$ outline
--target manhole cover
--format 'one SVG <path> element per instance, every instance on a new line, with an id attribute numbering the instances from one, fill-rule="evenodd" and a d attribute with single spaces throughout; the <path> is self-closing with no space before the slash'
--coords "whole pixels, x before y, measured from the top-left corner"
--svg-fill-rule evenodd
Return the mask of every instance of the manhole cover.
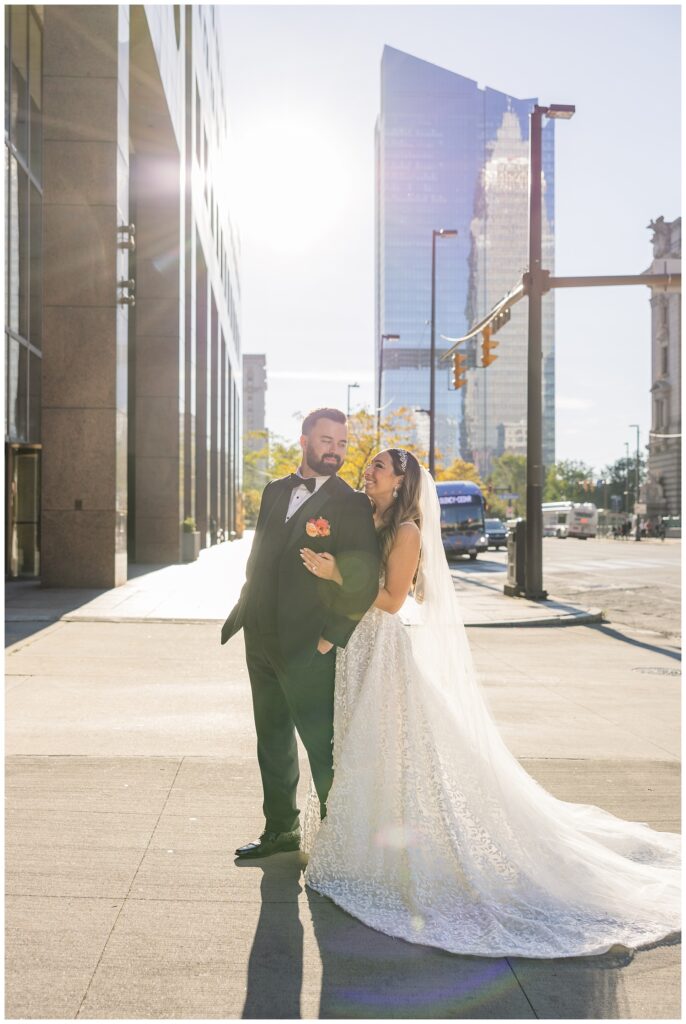
<path id="1" fill-rule="evenodd" d="M 681 676 L 681 669 L 674 668 L 652 667 L 646 667 L 644 668 L 635 668 L 632 670 L 645 674 L 671 676 Z"/>

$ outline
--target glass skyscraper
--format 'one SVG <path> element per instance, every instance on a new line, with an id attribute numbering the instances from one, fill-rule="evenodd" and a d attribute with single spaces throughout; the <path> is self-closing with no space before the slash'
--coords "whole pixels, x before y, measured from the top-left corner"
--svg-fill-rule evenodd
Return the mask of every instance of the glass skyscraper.
<path id="1" fill-rule="evenodd" d="M 413 412 L 418 444 L 427 443 L 430 375 L 431 251 L 433 229 L 458 229 L 458 238 L 436 239 L 436 346 L 439 357 L 450 345 L 440 337 L 460 337 L 519 280 L 528 263 L 528 164 L 529 114 L 537 100 L 515 98 L 387 46 L 381 64 L 381 109 L 376 128 L 376 371 L 382 354 L 381 404 L 384 416 L 401 406 Z M 465 388 L 452 390 L 452 362 L 436 363 L 436 447 L 445 464 L 459 456 L 475 462 L 482 474 L 489 473 L 493 457 L 504 452 L 526 454 L 526 379 L 527 313 L 525 300 L 513 308 L 510 322 L 498 332 L 497 361 L 486 369 L 481 368 L 481 338 L 469 344 L 470 367 Z M 544 406 L 543 411 L 544 463 L 554 462 L 554 318 L 552 294 L 543 301 Z M 554 126 L 551 120 L 543 128 L 543 267 L 554 271 Z M 398 341 L 386 341 L 380 351 L 382 334 L 400 334 Z"/>

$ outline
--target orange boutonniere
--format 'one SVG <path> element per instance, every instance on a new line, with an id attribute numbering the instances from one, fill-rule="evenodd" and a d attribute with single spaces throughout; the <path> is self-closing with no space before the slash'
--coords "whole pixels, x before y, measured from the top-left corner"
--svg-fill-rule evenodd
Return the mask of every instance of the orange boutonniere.
<path id="1" fill-rule="evenodd" d="M 328 537 L 331 531 L 329 521 L 324 518 L 312 518 L 307 521 L 305 528 L 307 535 L 312 538 L 317 537 Z"/>

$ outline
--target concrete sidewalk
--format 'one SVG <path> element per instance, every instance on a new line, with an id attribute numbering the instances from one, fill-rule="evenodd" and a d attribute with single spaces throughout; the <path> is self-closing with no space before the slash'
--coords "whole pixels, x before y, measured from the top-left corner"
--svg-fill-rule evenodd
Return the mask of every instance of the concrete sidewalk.
<path id="1" fill-rule="evenodd" d="M 242 635 L 220 648 L 218 624 L 241 580 L 228 579 L 216 621 L 176 622 L 170 612 L 210 606 L 208 594 L 187 593 L 182 609 L 175 601 L 185 590 L 180 582 L 165 593 L 160 578 L 188 580 L 184 566 L 162 569 L 153 588 L 133 579 L 126 599 L 117 591 L 98 596 L 101 617 L 81 615 L 78 600 L 55 619 L 56 602 L 40 604 L 31 629 L 31 594 L 8 608 L 30 630 L 7 651 L 7 1015 L 12 1018 L 190 1019 L 251 1018 L 677 1019 L 679 1015 L 679 946 L 666 943 L 636 953 L 553 961 L 462 957 L 388 938 L 367 928 L 303 886 L 301 855 L 286 854 L 247 866 L 234 864 L 233 849 L 262 830 L 261 797 Z M 601 625 L 563 629 L 470 628 L 470 641 L 489 704 L 510 748 L 534 777 L 561 799 L 600 804 L 616 814 L 671 831 L 679 828 L 679 652 L 676 646 Z M 210 579 L 217 568 L 199 560 L 196 580 Z M 169 619 L 156 622 L 164 600 Z M 302 790 L 309 778 L 303 758 Z"/>
<path id="2" fill-rule="evenodd" d="M 223 622 L 238 596 L 245 577 L 245 567 L 253 536 L 249 531 L 243 539 L 203 550 L 195 563 L 163 566 L 130 566 L 131 578 L 123 586 L 106 591 L 63 588 L 42 588 L 39 583 L 22 581 L 6 583 L 6 641 L 11 643 L 35 631 L 37 625 L 59 621 L 128 622 Z M 544 602 L 508 598 L 492 589 L 471 586 L 469 590 L 457 589 L 465 625 L 482 627 L 501 626 L 574 625 L 602 621 L 602 612 L 596 608 L 587 608 L 551 597 Z"/>

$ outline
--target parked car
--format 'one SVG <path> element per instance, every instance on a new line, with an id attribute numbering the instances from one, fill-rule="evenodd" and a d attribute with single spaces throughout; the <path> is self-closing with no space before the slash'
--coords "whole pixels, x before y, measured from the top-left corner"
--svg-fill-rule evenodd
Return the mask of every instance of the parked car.
<path id="1" fill-rule="evenodd" d="M 507 528 L 501 520 L 497 519 L 485 519 L 485 531 L 489 548 L 494 547 L 497 551 L 502 546 L 507 546 L 508 532 Z"/>

